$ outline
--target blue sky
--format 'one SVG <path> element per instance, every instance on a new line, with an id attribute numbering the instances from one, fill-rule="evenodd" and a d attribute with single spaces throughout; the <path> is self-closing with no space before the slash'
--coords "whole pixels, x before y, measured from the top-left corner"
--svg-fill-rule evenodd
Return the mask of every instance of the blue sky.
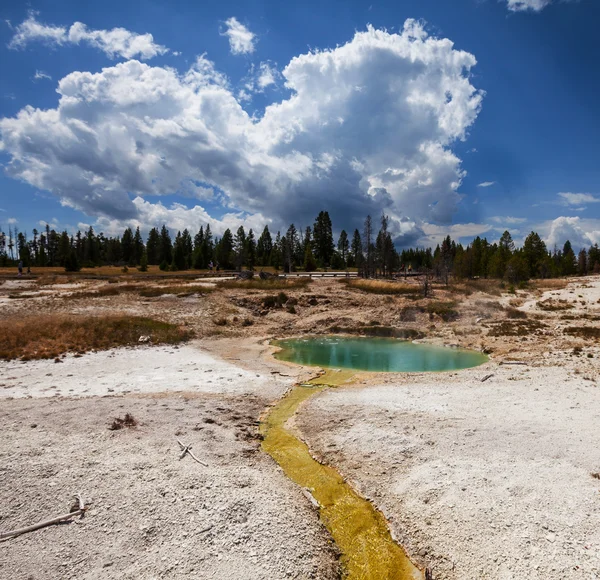
<path id="1" fill-rule="evenodd" d="M 34 2 L 28 6 L 5 2 L 0 7 L 0 227 L 14 226 L 29 231 L 46 220 L 59 229 L 91 226 L 112 235 L 129 225 L 147 228 L 165 223 L 172 229 L 197 229 L 209 220 L 216 233 L 242 224 L 255 229 L 310 225 L 320 209 L 331 211 L 335 229 L 359 227 L 366 214 L 389 214 L 398 245 L 432 245 L 448 233 L 466 241 L 479 234 L 495 241 L 505 228 L 519 241 L 534 228 L 553 246 L 570 238 L 576 248 L 600 241 L 600 168 L 597 162 L 600 46 L 594 41 L 600 6 L 595 0 L 409 0 L 389 2 L 311 1 L 296 4 L 262 1 L 203 3 L 181 2 L 108 2 Z"/>

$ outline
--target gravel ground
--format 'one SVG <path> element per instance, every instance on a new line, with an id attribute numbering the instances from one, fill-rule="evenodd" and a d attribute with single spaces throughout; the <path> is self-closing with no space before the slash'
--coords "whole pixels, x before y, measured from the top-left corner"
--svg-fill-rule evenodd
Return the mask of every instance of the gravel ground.
<path id="1" fill-rule="evenodd" d="M 329 537 L 308 500 L 259 449 L 255 421 L 268 401 L 255 395 L 186 393 L 156 395 L 69 399 L 64 398 L 3 400 L 0 415 L 4 433 L 0 441 L 0 530 L 14 529 L 70 511 L 73 494 L 80 491 L 92 506 L 83 519 L 26 534 L 0 543 L 0 577 L 9 579 L 103 578 L 110 579 L 199 578 L 240 579 L 337 578 L 337 557 Z M 139 422 L 139 426 L 114 431 L 107 429 L 115 417 L 122 417 L 129 411 Z M 193 445 L 192 452 L 209 466 L 202 466 L 188 456 L 181 460 L 176 438 Z"/>
<path id="2" fill-rule="evenodd" d="M 456 373 L 402 376 L 390 375 L 383 385 L 380 377 L 366 382 L 365 386 L 330 390 L 307 402 L 295 423 L 317 458 L 337 468 L 363 495 L 371 498 L 387 517 L 396 536 L 418 562 L 431 566 L 435 580 L 500 579 L 579 580 L 600 578 L 600 478 L 600 446 L 597 439 L 600 420 L 600 389 L 597 383 L 560 366 L 512 367 L 489 363 L 483 367 Z M 482 383 L 481 379 L 492 372 L 494 376 Z"/>

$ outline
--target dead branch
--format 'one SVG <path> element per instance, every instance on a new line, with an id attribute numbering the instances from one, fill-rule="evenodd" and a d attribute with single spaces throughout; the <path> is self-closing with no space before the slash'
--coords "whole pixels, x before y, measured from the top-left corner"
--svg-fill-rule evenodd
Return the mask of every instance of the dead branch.
<path id="1" fill-rule="evenodd" d="M 15 537 L 19 535 L 33 531 L 52 525 L 68 521 L 68 520 L 79 515 L 83 516 L 88 507 L 84 503 L 81 494 L 77 494 L 75 497 L 78 501 L 78 508 L 69 512 L 69 513 L 47 520 L 40 522 L 36 524 L 15 530 L 0 533 L 0 540 Z"/>
<path id="2" fill-rule="evenodd" d="M 499 365 L 526 365 L 529 363 L 522 361 L 500 361 Z"/>
<path id="3" fill-rule="evenodd" d="M 485 376 L 481 379 L 481 382 L 485 382 L 486 381 L 495 375 L 493 374 L 489 374 Z"/>
<path id="4" fill-rule="evenodd" d="M 192 445 L 186 445 L 182 443 L 178 438 L 177 441 L 180 446 L 182 450 L 182 452 L 179 458 L 181 460 L 187 454 L 188 454 L 197 462 L 202 465 L 206 467 L 208 467 L 208 465 L 200 460 L 195 456 L 191 450 Z"/>

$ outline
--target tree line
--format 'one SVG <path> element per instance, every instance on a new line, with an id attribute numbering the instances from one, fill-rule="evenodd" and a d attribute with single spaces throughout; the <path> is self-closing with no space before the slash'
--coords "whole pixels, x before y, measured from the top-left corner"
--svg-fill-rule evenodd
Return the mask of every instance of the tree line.
<path id="1" fill-rule="evenodd" d="M 576 255 L 569 240 L 560 248 L 549 249 L 537 233 L 531 232 L 520 249 L 516 247 L 509 232 L 505 231 L 498 242 L 491 243 L 485 238 L 477 237 L 466 247 L 447 236 L 436 248 L 408 248 L 398 253 L 389 230 L 389 218 L 383 214 L 377 223 L 368 215 L 361 232 L 356 228 L 351 236 L 343 229 L 335 242 L 331 219 L 327 211 L 320 211 L 312 226 L 303 229 L 291 224 L 285 232 L 277 231 L 274 237 L 266 225 L 259 236 L 241 226 L 234 233 L 227 228 L 221 237 L 213 236 L 209 223 L 193 235 L 186 229 L 178 231 L 174 239 L 166 226 L 151 228 L 145 242 L 139 229 L 126 228 L 121 236 L 106 236 L 102 233 L 96 234 L 93 228 L 71 235 L 66 231 L 58 232 L 48 225 L 41 232 L 34 228 L 30 237 L 10 226 L 7 234 L 0 229 L 0 266 L 14 265 L 21 260 L 24 267 L 45 266 L 60 266 L 69 271 L 105 265 L 131 266 L 146 270 L 149 265 L 158 265 L 162 270 L 215 269 L 234 270 L 270 267 L 287 272 L 298 270 L 309 271 L 326 268 L 337 269 L 356 268 L 363 277 L 387 276 L 410 269 L 414 271 L 430 271 L 447 280 L 450 275 L 462 278 L 479 277 L 503 278 L 515 283 L 534 277 L 544 278 L 579 274 L 600 273 L 600 250 L 597 244 L 582 250 Z"/>

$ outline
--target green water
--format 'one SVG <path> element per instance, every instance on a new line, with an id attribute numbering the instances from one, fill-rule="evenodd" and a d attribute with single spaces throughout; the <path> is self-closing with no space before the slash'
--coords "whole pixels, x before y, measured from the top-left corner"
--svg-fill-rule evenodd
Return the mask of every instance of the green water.
<path id="1" fill-rule="evenodd" d="M 488 357 L 480 352 L 401 341 L 396 339 L 341 337 L 314 337 L 274 341 L 274 345 L 282 349 L 273 355 L 278 359 L 303 365 L 381 372 L 410 372 L 458 370 L 477 366 L 487 362 Z"/>

